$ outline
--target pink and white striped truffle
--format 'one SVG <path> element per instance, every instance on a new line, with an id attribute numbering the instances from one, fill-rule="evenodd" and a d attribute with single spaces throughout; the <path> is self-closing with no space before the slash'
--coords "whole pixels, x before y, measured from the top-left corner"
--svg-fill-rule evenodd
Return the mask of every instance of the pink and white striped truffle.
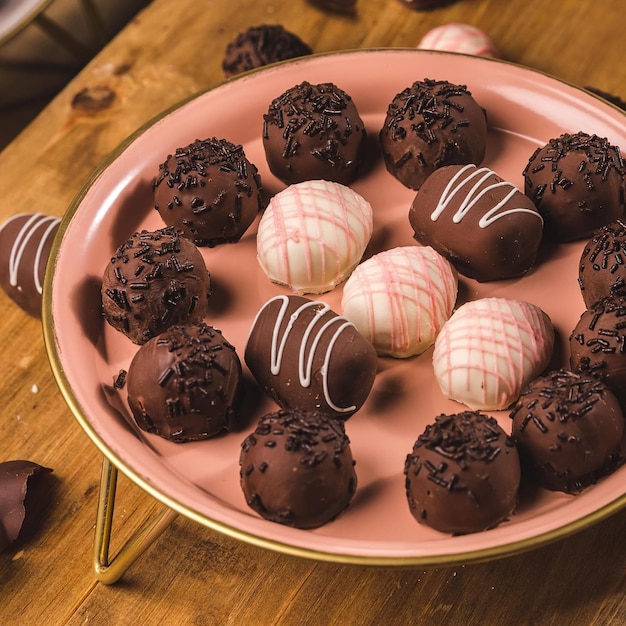
<path id="1" fill-rule="evenodd" d="M 327 292 L 346 279 L 361 259 L 373 231 L 373 217 L 371 205 L 355 191 L 338 183 L 322 180 L 312 180 L 292 185 L 272 197 L 260 221 L 257 236 L 257 255 L 260 266 L 271 281 L 288 286 L 298 294 L 315 294 Z"/>
<path id="2" fill-rule="evenodd" d="M 354 324 L 361 334 L 373 344 L 378 354 L 404 358 L 420 354 L 433 344 L 438 333 L 451 314 L 456 300 L 458 287 L 457 274 L 450 263 L 431 247 L 407 246 L 390 249 L 375 255 L 358 266 L 344 285 L 342 303 L 342 314 Z"/>
<path id="3" fill-rule="evenodd" d="M 44 277 L 52 244 L 59 227 L 60 218 L 38 214 L 18 214 L 8 219 L 0 228 L 0 285 L 9 297 L 26 312 L 35 317 L 41 317 L 42 296 Z"/>
<path id="4" fill-rule="evenodd" d="M 554 331 L 550 318 L 541 308 L 529 302 L 492 297 L 467 302 L 456 310 L 443 327 L 435 342 L 433 357 L 434 373 L 442 392 L 446 397 L 466 405 L 474 410 L 498 410 L 505 409 L 518 399 L 524 386 L 541 374 L 550 361 L 554 344 Z"/>
<path id="5" fill-rule="evenodd" d="M 425 34 L 417 46 L 420 49 L 446 51 L 461 53 L 477 56 L 499 58 L 500 54 L 492 39 L 477 27 L 468 24 L 458 23 L 447 23 L 432 29 Z"/>

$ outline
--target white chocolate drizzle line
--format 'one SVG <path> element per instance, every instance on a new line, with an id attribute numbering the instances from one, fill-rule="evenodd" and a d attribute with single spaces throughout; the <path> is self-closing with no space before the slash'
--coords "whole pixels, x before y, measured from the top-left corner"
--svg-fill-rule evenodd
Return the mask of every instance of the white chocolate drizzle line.
<path id="1" fill-rule="evenodd" d="M 333 324 L 338 324 L 328 344 L 321 369 L 324 398 L 329 407 L 337 412 L 350 412 L 355 410 L 357 406 L 340 407 L 335 404 L 330 397 L 328 386 L 328 374 L 329 364 L 335 342 L 346 328 L 354 326 L 345 317 L 336 316 L 328 320 L 316 329 L 315 328 L 321 319 L 330 309 L 329 305 L 322 302 L 310 301 L 303 304 L 291 315 L 284 332 L 281 337 L 279 333 L 289 302 L 289 297 L 282 295 L 270 299 L 265 307 L 275 300 L 282 300 L 281 308 L 276 318 L 272 336 L 271 355 L 271 363 L 270 367 L 272 375 L 278 375 L 281 369 L 284 350 L 290 334 L 299 316 L 308 308 L 318 307 L 304 332 L 299 349 L 298 366 L 299 381 L 302 387 L 309 387 L 311 383 L 314 357 L 323 335 Z M 306 349 L 308 339 L 315 330 L 317 330 L 307 356 Z"/>
<path id="2" fill-rule="evenodd" d="M 40 273 L 39 268 L 44 247 L 48 239 L 60 222 L 60 218 L 57 217 L 45 216 L 41 214 L 34 214 L 27 219 L 14 240 L 9 259 L 9 282 L 12 287 L 18 287 L 18 275 L 20 267 L 24 254 L 29 242 L 39 227 L 48 223 L 38 243 L 33 263 L 33 279 L 34 285 L 38 293 L 42 294 L 43 289 L 39 275 Z M 16 215 L 13 220 L 24 215 Z"/>
<path id="3" fill-rule="evenodd" d="M 479 189 L 489 177 L 496 174 L 486 167 L 478 168 L 473 164 L 468 164 L 458 171 L 450 180 L 442 193 L 435 209 L 430 216 L 432 221 L 436 221 L 440 217 L 454 197 L 464 185 L 477 177 L 481 177 L 467 193 L 453 217 L 451 222 L 458 224 L 486 193 L 497 188 L 510 188 L 509 192 L 494 206 L 479 219 L 479 228 L 485 228 L 497 220 L 507 215 L 515 213 L 528 213 L 543 221 L 542 217 L 537 211 L 521 207 L 513 208 L 500 212 L 509 200 L 517 193 L 521 193 L 515 186 L 506 181 L 502 181 L 484 186 L 483 190 Z M 463 177 L 468 171 L 473 169 L 474 171 Z"/>

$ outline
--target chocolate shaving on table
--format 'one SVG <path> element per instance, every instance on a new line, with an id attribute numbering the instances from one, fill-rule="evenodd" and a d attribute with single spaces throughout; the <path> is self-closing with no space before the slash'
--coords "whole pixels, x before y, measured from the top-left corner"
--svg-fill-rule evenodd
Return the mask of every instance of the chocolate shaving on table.
<path id="1" fill-rule="evenodd" d="M 0 551 L 7 548 L 24 535 L 24 531 L 30 531 L 36 526 L 41 514 L 41 502 L 46 500 L 41 489 L 45 486 L 41 480 L 41 476 L 52 472 L 53 470 L 30 461 L 24 460 L 13 460 L 0 463 Z"/>

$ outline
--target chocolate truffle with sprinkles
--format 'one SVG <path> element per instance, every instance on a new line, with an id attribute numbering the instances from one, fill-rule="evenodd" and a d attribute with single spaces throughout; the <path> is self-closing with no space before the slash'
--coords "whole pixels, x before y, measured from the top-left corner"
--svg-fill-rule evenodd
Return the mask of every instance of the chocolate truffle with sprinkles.
<path id="1" fill-rule="evenodd" d="M 335 420 L 320 412 L 300 410 L 281 410 L 263 416 L 252 433 L 243 441 L 240 456 L 240 475 L 241 485 L 247 504 L 264 518 L 284 525 L 305 529 L 316 528 L 334 519 L 348 507 L 356 490 L 357 478 L 349 440 L 345 432 L 343 422 Z"/>
<path id="2" fill-rule="evenodd" d="M 206 439 L 231 429 L 237 417 L 242 372 L 239 358 L 234 347 L 224 337 L 220 331 L 204 323 L 174 326 L 146 343 L 137 351 L 130 365 L 127 377 L 128 401 L 136 422 L 141 429 L 177 443 Z"/>
<path id="3" fill-rule="evenodd" d="M 237 242 L 249 227 L 263 206 L 261 191 L 261 179 L 257 169 L 247 158 L 241 145 L 236 145 L 226 140 L 214 138 L 198 140 L 187 146 L 179 148 L 159 166 L 159 173 L 153 183 L 155 207 L 167 226 L 174 227 L 198 246 L 212 246 L 223 243 Z"/>
<path id="4" fill-rule="evenodd" d="M 523 391 L 519 400 L 511 412 L 512 423 L 512 436 L 519 452 L 523 474 L 545 488 L 570 493 L 577 493 L 587 486 L 596 482 L 617 467 L 621 459 L 620 446 L 624 431 L 624 417 L 616 397 L 600 380 L 584 374 L 560 369 L 532 381 Z"/>
<path id="5" fill-rule="evenodd" d="M 526 195 L 531 198 L 544 219 L 544 233 L 555 241 L 566 242 L 591 237 L 598 228 L 624 217 L 624 164 L 619 147 L 611 145 L 608 139 L 579 132 L 574 134 L 567 133 L 553 139 L 533 153 L 523 171 Z"/>
<path id="6" fill-rule="evenodd" d="M 579 284 L 585 304 L 588 308 L 603 297 L 612 296 L 626 295 L 626 225 L 621 219 L 608 225 L 601 227 L 585 246 L 581 255 L 579 266 Z"/>
<path id="7" fill-rule="evenodd" d="M 263 144 L 269 168 L 274 175 L 286 184 L 292 184 L 310 180 L 322 179 L 347 185 L 356 179 L 366 151 L 366 129 L 353 100 L 348 94 L 333 83 L 312 84 L 305 81 L 285 91 L 271 102 L 267 112 L 263 117 Z"/>
<path id="8" fill-rule="evenodd" d="M 222 63 L 222 67 L 226 76 L 233 76 L 242 72 L 261 67 L 272 63 L 312 54 L 312 49 L 296 35 L 277 24 L 269 25 L 250 26 L 246 31 L 238 34 L 236 38 L 227 45 Z"/>
<path id="9" fill-rule="evenodd" d="M 395 96 L 389 105 L 384 123 L 379 136 L 385 164 L 388 171 L 407 187 L 417 190 L 434 170 L 446 165 L 480 164 L 484 158 L 487 132 L 486 114 L 465 86 L 443 81 L 425 79 L 414 83 Z"/>
<path id="10" fill-rule="evenodd" d="M 521 474 L 519 456 L 513 441 L 492 417 L 479 412 L 467 411 L 456 414 L 440 415 L 419 435 L 411 453 L 407 455 L 404 468 L 406 493 L 410 511 L 417 521 L 445 533 L 464 534 L 486 530 L 494 527 L 509 517 L 516 509 Z"/>
<path id="11" fill-rule="evenodd" d="M 618 398 L 622 407 L 626 407 L 626 296 L 608 296 L 596 302 L 581 315 L 569 339 L 571 369 L 598 377 L 609 387 Z"/>
<path id="12" fill-rule="evenodd" d="M 175 324 L 201 321 L 207 313 L 210 290 L 210 278 L 203 257 L 195 245 L 181 236 L 171 227 L 152 231 L 143 230 L 134 234 L 120 246 L 107 265 L 102 278 L 102 302 L 104 315 L 107 322 L 137 344 L 142 344 Z"/>

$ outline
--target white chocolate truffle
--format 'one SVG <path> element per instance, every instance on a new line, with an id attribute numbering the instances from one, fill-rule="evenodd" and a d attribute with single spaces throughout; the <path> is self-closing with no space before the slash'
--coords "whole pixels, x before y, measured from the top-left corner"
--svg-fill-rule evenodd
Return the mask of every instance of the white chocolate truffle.
<path id="1" fill-rule="evenodd" d="M 420 354 L 432 345 L 446 320 L 450 317 L 456 300 L 458 288 L 457 274 L 451 264 L 431 247 L 408 246 L 395 248 L 380 253 L 361 263 L 354 271 L 344 286 L 342 302 L 342 314 L 354 324 L 359 332 L 373 344 L 378 354 L 404 358 Z"/>
<path id="2" fill-rule="evenodd" d="M 464 404 L 474 410 L 498 410 L 505 409 L 518 399 L 523 387 L 539 375 L 548 365 L 554 347 L 554 330 L 550 319 L 545 312 L 535 305 L 527 302 L 500 298 L 484 298 L 469 302 L 458 308 L 443 327 L 435 342 L 433 357 L 434 372 L 442 392 L 446 397 Z"/>
<path id="3" fill-rule="evenodd" d="M 292 185 L 272 197 L 259 223 L 257 239 L 257 256 L 261 267 L 271 281 L 288 286 L 298 294 L 315 294 L 327 292 L 346 279 L 361 259 L 373 232 L 373 218 L 371 205 L 355 191 L 338 183 L 322 180 L 312 180 Z"/>
<path id="4" fill-rule="evenodd" d="M 460 23 L 448 23 L 433 28 L 424 35 L 417 47 L 421 49 L 447 51 L 494 58 L 499 58 L 500 55 L 492 39 L 481 30 L 472 25 Z"/>

